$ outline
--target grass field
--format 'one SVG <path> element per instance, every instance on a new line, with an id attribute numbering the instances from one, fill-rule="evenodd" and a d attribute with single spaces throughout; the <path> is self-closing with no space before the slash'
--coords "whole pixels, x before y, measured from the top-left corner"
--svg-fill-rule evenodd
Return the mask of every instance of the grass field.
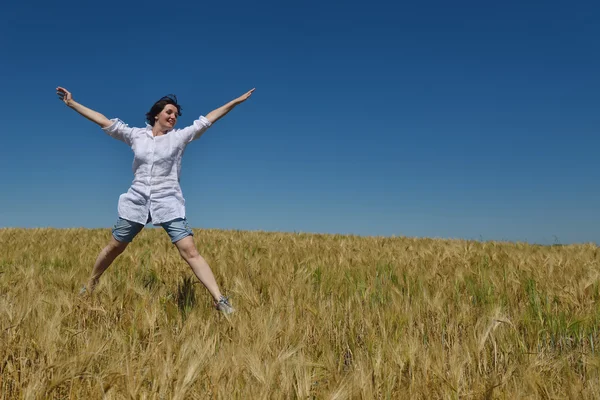
<path id="1" fill-rule="evenodd" d="M 213 310 L 209 294 L 195 278 L 162 229 L 145 229 L 104 275 L 94 297 L 78 296 L 98 253 L 109 239 L 109 229 L 0 229 L 0 398 L 74 398 L 191 399 L 200 398 L 287 399 L 404 398 L 433 399 L 600 398 L 600 259 L 596 245 L 546 246 L 492 242 L 229 231 L 195 230 L 196 244 L 238 312 L 227 318 Z"/>

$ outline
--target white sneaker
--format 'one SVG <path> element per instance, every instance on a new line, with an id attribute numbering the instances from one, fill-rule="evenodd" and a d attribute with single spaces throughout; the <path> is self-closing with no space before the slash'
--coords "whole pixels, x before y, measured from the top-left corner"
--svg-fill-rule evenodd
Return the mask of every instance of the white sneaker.
<path id="1" fill-rule="evenodd" d="M 231 305 L 229 302 L 228 298 L 222 295 L 219 300 L 215 305 L 215 307 L 217 310 L 222 312 L 227 315 L 232 313 L 236 311 L 235 310 Z"/>

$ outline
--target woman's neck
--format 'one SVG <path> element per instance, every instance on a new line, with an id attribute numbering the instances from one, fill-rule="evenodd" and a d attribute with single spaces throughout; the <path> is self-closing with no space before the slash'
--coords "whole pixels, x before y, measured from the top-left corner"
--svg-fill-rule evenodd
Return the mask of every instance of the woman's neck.
<path id="1" fill-rule="evenodd" d="M 169 129 L 160 125 L 161 124 L 156 123 L 152 128 L 153 136 L 161 136 L 167 133 Z"/>

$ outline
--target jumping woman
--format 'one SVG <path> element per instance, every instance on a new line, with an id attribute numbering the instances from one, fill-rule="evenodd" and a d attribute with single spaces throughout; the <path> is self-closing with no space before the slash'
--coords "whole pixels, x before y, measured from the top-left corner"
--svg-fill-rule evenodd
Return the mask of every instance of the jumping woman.
<path id="1" fill-rule="evenodd" d="M 193 238 L 193 233 L 186 220 L 185 202 L 179 182 L 182 156 L 187 145 L 199 137 L 213 124 L 251 96 L 253 89 L 224 105 L 197 119 L 189 126 L 182 129 L 173 129 L 182 111 L 175 96 L 166 96 L 157 101 L 146 115 L 147 124 L 145 128 L 130 127 L 118 118 L 111 119 L 76 102 L 70 92 L 64 88 L 57 87 L 57 94 L 64 103 L 86 118 L 97 124 L 109 135 L 124 142 L 131 147 L 134 154 L 133 166 L 134 178 L 129 190 L 118 198 L 118 219 L 112 230 L 112 236 L 106 247 L 99 253 L 86 286 L 82 288 L 82 293 L 93 292 L 102 274 L 122 252 L 147 223 L 163 227 L 178 250 L 181 256 L 189 265 L 196 276 L 212 295 L 216 309 L 228 314 L 235 311 L 226 297 L 222 295 L 210 267 L 197 250 Z"/>

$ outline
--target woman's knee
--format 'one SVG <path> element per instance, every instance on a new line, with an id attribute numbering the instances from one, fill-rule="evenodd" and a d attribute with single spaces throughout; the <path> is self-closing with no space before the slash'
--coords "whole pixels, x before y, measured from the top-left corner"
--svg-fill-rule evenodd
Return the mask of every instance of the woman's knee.
<path id="1" fill-rule="evenodd" d="M 181 257 L 186 261 L 195 259 L 201 256 L 195 247 L 190 247 L 192 248 L 183 248 L 179 249 Z"/>
<path id="2" fill-rule="evenodd" d="M 108 245 L 106 249 L 108 253 L 109 253 L 116 256 L 120 254 L 125 250 L 129 243 L 125 242 L 120 242 L 113 238 L 111 238 L 111 240 Z"/>
<path id="3" fill-rule="evenodd" d="M 193 241 L 191 237 L 187 237 L 177 242 L 176 241 L 176 245 L 182 258 L 183 258 L 187 261 L 198 257 L 200 256 Z"/>

